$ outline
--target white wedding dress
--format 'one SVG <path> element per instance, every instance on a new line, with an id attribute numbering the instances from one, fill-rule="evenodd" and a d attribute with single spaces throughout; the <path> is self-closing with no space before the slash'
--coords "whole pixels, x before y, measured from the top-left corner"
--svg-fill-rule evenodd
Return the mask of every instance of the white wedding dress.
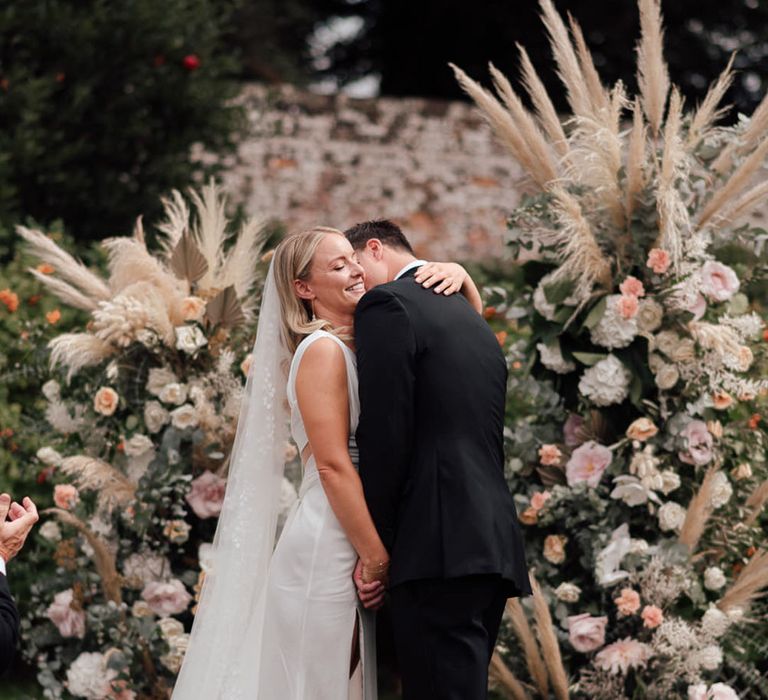
<path id="1" fill-rule="evenodd" d="M 375 614 L 365 610 L 359 603 L 352 575 L 358 557 L 330 506 L 316 468 L 314 455 L 307 460 L 297 502 L 287 519 L 270 562 L 267 586 L 261 661 L 259 665 L 258 700 L 376 700 Z M 355 355 L 338 337 L 324 331 L 316 331 L 302 341 L 292 359 L 288 381 L 287 393 L 291 414 L 291 433 L 301 455 L 308 441 L 295 393 L 296 375 L 304 353 L 312 343 L 322 338 L 330 338 L 342 347 L 346 363 L 350 414 L 350 454 L 356 467 L 358 462 L 354 434 L 359 418 L 359 404 Z M 351 679 L 349 672 L 356 615 L 360 620 L 360 663 Z"/>

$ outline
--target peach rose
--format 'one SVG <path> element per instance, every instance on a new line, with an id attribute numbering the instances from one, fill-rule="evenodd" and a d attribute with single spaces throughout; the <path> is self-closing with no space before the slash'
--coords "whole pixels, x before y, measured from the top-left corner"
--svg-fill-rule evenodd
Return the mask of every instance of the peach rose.
<path id="1" fill-rule="evenodd" d="M 658 433 L 658 429 L 652 421 L 645 417 L 641 417 L 631 423 L 626 432 L 626 436 L 633 440 L 645 441 L 653 437 Z"/>
<path id="2" fill-rule="evenodd" d="M 226 489 L 226 480 L 209 471 L 207 471 L 192 481 L 190 491 L 185 498 L 187 502 L 198 517 L 203 519 L 217 516 L 221 513 Z"/>
<path id="3" fill-rule="evenodd" d="M 538 511 L 532 507 L 529 507 L 520 513 L 518 517 L 520 521 L 525 525 L 534 525 L 537 523 L 538 515 Z"/>
<path id="4" fill-rule="evenodd" d="M 180 312 L 184 321 L 200 321 L 202 318 L 206 308 L 206 302 L 200 298 L 195 296 L 191 296 L 183 299 L 180 303 Z"/>
<path id="5" fill-rule="evenodd" d="M 148 583 L 144 588 L 141 595 L 154 614 L 163 617 L 180 614 L 186 610 L 192 599 L 181 581 L 177 579 L 172 579 L 166 582 L 160 582 L 156 581 Z"/>
<path id="6" fill-rule="evenodd" d="M 641 297 L 645 295 L 645 291 L 642 282 L 633 276 L 628 276 L 621 284 L 619 288 L 623 296 Z"/>
<path id="7" fill-rule="evenodd" d="M 106 416 L 110 416 L 114 414 L 117 408 L 119 400 L 119 396 L 115 390 L 109 387 L 101 387 L 96 393 L 93 404 L 96 412 Z"/>
<path id="8" fill-rule="evenodd" d="M 85 627 L 86 619 L 84 611 L 80 608 L 73 605 L 73 589 L 68 589 L 55 595 L 53 603 L 47 609 L 46 614 L 57 628 L 62 637 L 76 637 L 82 639 L 85 635 Z"/>
<path id="9" fill-rule="evenodd" d="M 711 433 L 713 437 L 717 439 L 721 439 L 723 435 L 723 426 L 719 420 L 708 420 L 706 423 L 707 430 Z"/>
<path id="10" fill-rule="evenodd" d="M 663 621 L 663 612 L 659 607 L 652 605 L 647 605 L 642 609 L 641 617 L 643 621 L 644 627 L 651 629 L 658 627 Z"/>
<path id="11" fill-rule="evenodd" d="M 668 252 L 662 249 L 654 248 L 649 251 L 647 262 L 647 266 L 652 269 L 655 274 L 664 274 L 669 269 L 670 263 L 670 257 Z"/>
<path id="12" fill-rule="evenodd" d="M 625 320 L 629 320 L 633 318 L 637 315 L 639 307 L 639 302 L 637 296 L 624 295 L 620 296 L 616 307 L 619 313 Z"/>
<path id="13" fill-rule="evenodd" d="M 550 492 L 546 491 L 534 493 L 531 498 L 531 507 L 538 511 L 542 509 L 551 496 Z"/>
<path id="14" fill-rule="evenodd" d="M 55 309 L 44 314 L 49 324 L 53 325 L 57 323 L 61 318 L 61 313 L 59 309 Z"/>
<path id="15" fill-rule="evenodd" d="M 60 484 L 55 486 L 54 491 L 54 502 L 57 507 L 66 510 L 71 510 L 79 502 L 79 492 L 75 486 L 68 484 Z"/>
<path id="16" fill-rule="evenodd" d="M 584 481 L 593 488 L 597 486 L 605 470 L 610 464 L 613 458 L 609 449 L 593 441 L 588 441 L 575 449 L 566 465 L 566 474 L 568 485 L 573 486 Z"/>
<path id="17" fill-rule="evenodd" d="M 734 403 L 733 397 L 725 391 L 717 391 L 712 394 L 713 405 L 716 410 L 725 410 L 731 407 Z"/>
<path id="18" fill-rule="evenodd" d="M 548 535 L 544 540 L 543 557 L 553 564 L 560 564 L 565 561 L 565 546 L 568 541 L 567 537 L 563 535 Z"/>
<path id="19" fill-rule="evenodd" d="M 241 372 L 247 377 L 249 374 L 252 364 L 253 357 L 252 354 L 248 354 L 241 363 L 240 366 Z"/>
<path id="20" fill-rule="evenodd" d="M 640 597 L 637 592 L 630 588 L 623 588 L 619 597 L 614 600 L 620 615 L 621 616 L 627 616 L 636 613 L 640 608 Z"/>
<path id="21" fill-rule="evenodd" d="M 562 453 L 556 445 L 552 444 L 544 444 L 539 449 L 538 453 L 541 465 L 557 465 L 562 457 Z"/>
<path id="22" fill-rule="evenodd" d="M 584 653 L 588 653 L 597 649 L 605 643 L 605 629 L 608 619 L 606 616 L 598 617 L 593 617 L 586 613 L 568 617 L 567 622 L 569 634 L 569 641 L 575 650 Z"/>

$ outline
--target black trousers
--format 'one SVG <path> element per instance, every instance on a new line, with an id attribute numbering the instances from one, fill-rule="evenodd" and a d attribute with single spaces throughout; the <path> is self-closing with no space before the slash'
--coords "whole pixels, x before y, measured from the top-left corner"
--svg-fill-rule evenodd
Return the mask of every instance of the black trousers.
<path id="1" fill-rule="evenodd" d="M 508 584 L 496 575 L 477 575 L 450 579 L 430 579 L 406 582 L 390 589 L 390 602 L 395 645 L 402 676 L 403 700 L 487 700 L 488 668 L 495 644 L 508 592 Z"/>

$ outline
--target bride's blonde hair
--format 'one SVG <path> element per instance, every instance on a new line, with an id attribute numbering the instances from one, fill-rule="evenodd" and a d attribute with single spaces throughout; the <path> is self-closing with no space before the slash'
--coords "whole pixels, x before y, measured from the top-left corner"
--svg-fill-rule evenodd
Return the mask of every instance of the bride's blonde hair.
<path id="1" fill-rule="evenodd" d="M 283 340 L 292 355 L 303 338 L 317 330 L 335 331 L 328 320 L 313 318 L 313 311 L 310 302 L 299 298 L 294 287 L 294 280 L 305 280 L 309 277 L 312 261 L 319 245 L 326 235 L 331 234 L 345 235 L 340 230 L 330 227 L 318 226 L 311 229 L 288 235 L 275 249 L 273 264 L 276 285 L 281 305 Z"/>

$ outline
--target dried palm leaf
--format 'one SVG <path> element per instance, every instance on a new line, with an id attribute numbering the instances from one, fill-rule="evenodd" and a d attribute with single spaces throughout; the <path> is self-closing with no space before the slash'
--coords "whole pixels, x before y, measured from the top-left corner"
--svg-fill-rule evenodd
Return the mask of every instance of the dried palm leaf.
<path id="1" fill-rule="evenodd" d="M 533 576 L 531 576 L 531 583 L 533 594 L 534 617 L 537 635 L 548 671 L 556 700 L 568 700 L 568 678 L 563 664 L 559 645 L 552 620 L 548 604 L 544 597 L 540 586 Z"/>
<path id="2" fill-rule="evenodd" d="M 110 514 L 116 508 L 122 508 L 128 506 L 135 498 L 136 487 L 126 476 L 109 464 L 101 460 L 83 455 L 64 458 L 60 467 L 62 472 L 72 477 L 79 488 L 97 492 L 99 508 Z"/>
<path id="3" fill-rule="evenodd" d="M 641 94 L 643 108 L 654 134 L 659 134 L 670 84 L 667 66 L 663 56 L 663 33 L 660 0 L 639 0 L 641 38 L 637 48 L 638 60 L 638 72 L 637 79 Z"/>
<path id="4" fill-rule="evenodd" d="M 768 550 L 759 549 L 751 558 L 741 571 L 737 578 L 717 603 L 717 607 L 726 613 L 732 610 L 739 609 L 745 612 L 753 601 L 765 595 L 764 589 L 768 586 Z"/>
<path id="5" fill-rule="evenodd" d="M 692 117 L 687 139 L 688 147 L 693 148 L 711 131 L 712 125 L 728 111 L 728 107 L 718 107 L 722 101 L 734 78 L 733 65 L 735 54 L 733 52 L 726 67 L 715 82 L 710 87 L 703 101 Z"/>
<path id="6" fill-rule="evenodd" d="M 50 341 L 48 346 L 51 351 L 50 360 L 51 370 L 60 365 L 68 368 L 67 380 L 71 379 L 74 374 L 82 368 L 97 365 L 112 355 L 115 350 L 110 344 L 88 333 L 67 333 L 59 336 Z"/>
<path id="7" fill-rule="evenodd" d="M 540 124 L 556 151 L 562 158 L 568 154 L 568 144 L 563 127 L 552 102 L 526 51 L 520 44 L 516 44 L 521 57 L 522 75 L 523 84 L 532 101 Z"/>
<path id="8" fill-rule="evenodd" d="M 193 284 L 197 282 L 205 276 L 209 269 L 209 265 L 196 243 L 191 234 L 187 230 L 179 239 L 170 257 L 169 264 L 174 273 L 180 278 L 186 280 L 189 284 Z"/>
<path id="9" fill-rule="evenodd" d="M 530 676 L 540 695 L 545 698 L 549 696 L 549 682 L 546 668 L 540 652 L 539 647 L 526 615 L 518 599 L 510 597 L 506 604 L 506 610 L 514 632 L 522 648 Z"/>
<path id="10" fill-rule="evenodd" d="M 216 295 L 211 301 L 209 301 L 206 307 L 204 320 L 211 325 L 220 325 L 226 327 L 234 327 L 243 321 L 244 315 L 233 286 L 229 286 Z"/>
<path id="11" fill-rule="evenodd" d="M 504 662 L 497 652 L 494 652 L 491 659 L 489 671 L 490 677 L 497 682 L 500 687 L 501 692 L 508 698 L 512 700 L 530 700 L 530 697 L 522 684 L 514 675 Z"/>
<path id="12" fill-rule="evenodd" d="M 706 473 L 701 485 L 692 498 L 688 506 L 685 519 L 678 539 L 682 544 L 686 545 L 691 553 L 695 552 L 699 542 L 706 528 L 707 523 L 713 511 L 712 500 L 714 481 L 714 476 L 719 470 L 711 467 Z"/>
<path id="13" fill-rule="evenodd" d="M 93 558 L 96 569 L 100 577 L 103 591 L 106 598 L 119 606 L 122 601 L 122 596 L 120 582 L 120 577 L 117 571 L 114 557 L 102 539 L 92 532 L 87 525 L 71 513 L 59 508 L 50 508 L 42 511 L 43 515 L 54 515 L 63 523 L 76 528 L 85 538 L 93 550 Z"/>

